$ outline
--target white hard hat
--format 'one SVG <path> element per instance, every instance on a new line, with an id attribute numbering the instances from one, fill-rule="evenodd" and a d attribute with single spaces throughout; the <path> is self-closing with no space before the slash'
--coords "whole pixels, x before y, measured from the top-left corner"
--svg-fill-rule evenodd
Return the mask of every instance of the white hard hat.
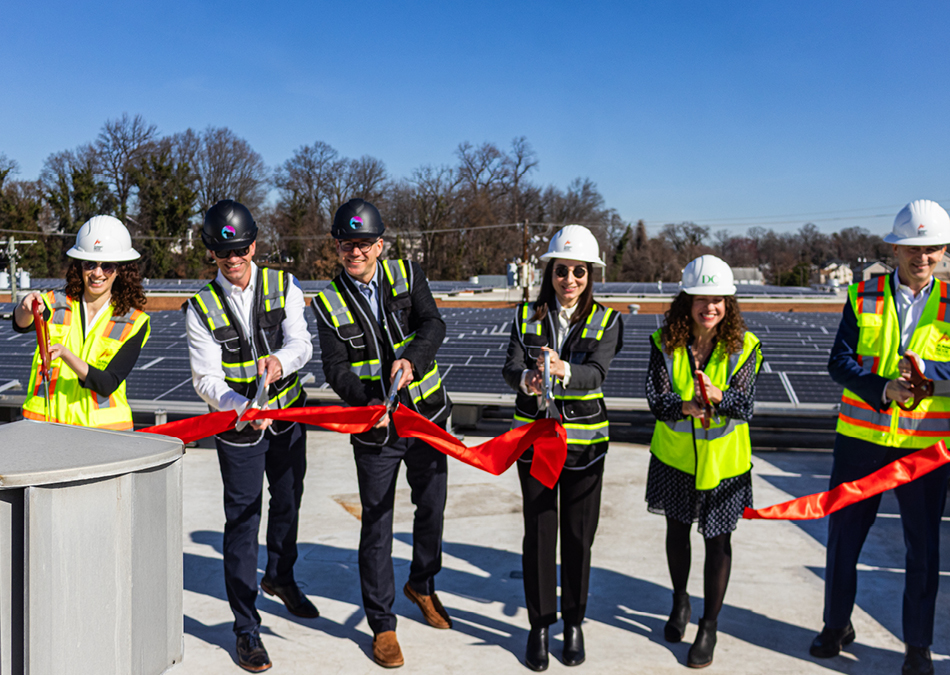
<path id="1" fill-rule="evenodd" d="M 564 227 L 553 236 L 549 244 L 548 251 L 540 257 L 540 260 L 565 259 L 592 263 L 601 266 L 605 266 L 599 256 L 599 244 L 591 232 L 584 226 L 573 224 Z"/>
<path id="2" fill-rule="evenodd" d="M 688 264 L 683 271 L 681 286 L 684 292 L 690 295 L 719 296 L 728 296 L 736 294 L 736 289 L 733 272 L 726 262 L 715 256 L 707 254 L 695 259 Z"/>
<path id="3" fill-rule="evenodd" d="M 111 216 L 99 215 L 93 217 L 81 226 L 77 234 L 75 245 L 67 251 L 67 256 L 75 259 L 104 262 L 122 262 L 136 260 L 141 255 L 133 249 L 130 234 L 121 221 Z"/>
<path id="4" fill-rule="evenodd" d="M 896 216 L 891 232 L 884 237 L 884 241 L 891 244 L 913 246 L 941 246 L 950 243 L 950 215 L 937 203 L 930 200 L 920 199 L 907 204 Z"/>

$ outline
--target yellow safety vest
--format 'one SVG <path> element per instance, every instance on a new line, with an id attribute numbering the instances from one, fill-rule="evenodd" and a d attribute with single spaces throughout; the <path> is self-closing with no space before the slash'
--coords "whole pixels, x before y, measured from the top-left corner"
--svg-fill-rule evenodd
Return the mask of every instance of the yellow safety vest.
<path id="1" fill-rule="evenodd" d="M 88 335 L 84 336 L 79 301 L 70 298 L 60 291 L 53 291 L 43 295 L 44 302 L 52 314 L 48 324 L 51 344 L 61 343 L 85 362 L 101 370 L 105 369 L 123 344 L 141 329 L 146 331 L 142 344 L 146 342 L 150 333 L 149 316 L 143 312 L 134 308 L 120 318 L 112 315 L 113 308 L 111 303 L 90 328 Z M 110 396 L 104 397 L 81 385 L 77 374 L 59 358 L 51 362 L 49 421 L 105 429 L 129 430 L 133 428 L 132 413 L 126 397 L 126 382 L 122 382 Z M 27 397 L 23 406 L 23 416 L 29 419 L 47 420 L 43 381 L 38 376 L 40 355 L 38 346 L 34 356 Z"/>
<path id="2" fill-rule="evenodd" d="M 940 397 L 926 398 L 914 411 L 906 412 L 894 404 L 881 413 L 850 390 L 844 389 L 837 425 L 837 433 L 889 447 L 924 448 L 950 435 L 950 398 Z M 901 359 L 899 322 L 888 274 L 849 286 L 849 299 L 857 319 L 859 332 L 856 350 L 858 363 L 866 370 L 890 380 L 899 377 L 898 363 Z M 934 278 L 934 285 L 907 348 L 927 360 L 950 361 L 950 317 L 948 313 L 950 294 L 946 283 Z"/>
<path id="3" fill-rule="evenodd" d="M 747 422 L 729 418 L 714 418 L 709 421 L 709 428 L 704 430 L 698 418 L 689 417 L 673 422 L 657 421 L 650 447 L 652 453 L 663 463 L 695 476 L 696 490 L 708 490 L 716 487 L 724 479 L 743 474 L 751 469 L 751 445 Z M 759 339 L 752 333 L 745 332 L 742 351 L 735 354 L 726 354 L 721 344 L 717 344 L 704 371 L 714 385 L 724 392 L 728 390 L 730 380 L 754 353 L 756 374 L 762 361 Z M 651 338 L 664 357 L 673 390 L 684 401 L 692 400 L 695 388 L 694 379 L 686 349 L 682 347 L 675 350 L 672 356 L 666 355 L 661 342 L 661 330 L 657 330 Z"/>

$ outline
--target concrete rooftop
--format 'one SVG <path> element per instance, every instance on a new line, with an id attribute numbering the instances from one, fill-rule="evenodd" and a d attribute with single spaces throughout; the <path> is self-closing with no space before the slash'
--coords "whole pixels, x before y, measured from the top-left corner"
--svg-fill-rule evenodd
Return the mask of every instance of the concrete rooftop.
<path id="1" fill-rule="evenodd" d="M 888 493 L 864 550 L 854 622 L 858 640 L 842 656 L 828 660 L 812 659 L 806 650 L 821 625 L 826 522 L 742 521 L 733 537 L 734 571 L 719 622 L 719 641 L 709 673 L 788 674 L 835 672 L 860 674 L 899 673 L 903 656 L 900 615 L 904 549 L 895 499 Z M 440 632 L 424 624 L 417 608 L 397 592 L 398 637 L 406 660 L 403 673 L 527 673 L 523 658 L 528 625 L 520 576 L 521 521 L 519 484 L 514 470 L 496 478 L 450 459 L 443 570 L 436 580 L 438 594 L 454 620 L 454 630 Z M 648 456 L 646 446 L 615 442 L 608 453 L 600 525 L 594 548 L 588 615 L 584 627 L 588 660 L 573 673 L 684 673 L 687 651 L 702 612 L 702 546 L 699 534 L 693 533 L 694 557 L 690 585 L 694 615 L 683 644 L 668 645 L 661 634 L 672 601 L 664 551 L 664 519 L 648 513 L 643 500 Z M 308 468 L 301 518 L 296 578 L 322 614 L 315 620 L 297 619 L 270 596 L 259 596 L 263 639 L 274 664 L 271 673 L 383 673 L 371 658 L 371 636 L 361 606 L 357 562 L 359 528 L 356 474 L 347 436 L 312 430 L 308 437 Z M 221 542 L 224 521 L 218 466 L 214 450 L 189 449 L 184 459 L 184 662 L 172 670 L 177 675 L 239 673 L 222 573 Z M 832 459 L 829 453 L 769 452 L 754 457 L 755 505 L 763 506 L 826 489 Z M 411 504 L 403 475 L 396 503 L 394 551 L 397 586 L 405 584 L 411 552 Z M 934 655 L 937 672 L 950 673 L 950 587 L 944 578 L 937 609 Z M 568 671 L 559 660 L 561 624 L 552 625 L 550 673 Z M 950 570 L 950 532 L 943 536 L 943 570 Z M 260 563 L 265 556 L 262 526 Z M 469 438 L 471 446 L 484 439 Z"/>

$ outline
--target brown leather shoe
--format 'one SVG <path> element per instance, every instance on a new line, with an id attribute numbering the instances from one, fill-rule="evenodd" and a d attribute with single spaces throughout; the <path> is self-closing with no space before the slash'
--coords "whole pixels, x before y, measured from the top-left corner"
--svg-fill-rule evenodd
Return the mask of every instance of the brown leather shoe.
<path id="1" fill-rule="evenodd" d="M 374 637 L 373 644 L 373 657 L 378 665 L 388 668 L 395 668 L 404 665 L 404 659 L 394 631 L 384 631 Z"/>
<path id="2" fill-rule="evenodd" d="M 404 588 L 404 593 L 408 599 L 420 608 L 427 623 L 431 626 L 438 629 L 448 629 L 452 628 L 452 621 L 434 591 L 431 595 L 423 595 L 418 593 L 407 583 Z"/>

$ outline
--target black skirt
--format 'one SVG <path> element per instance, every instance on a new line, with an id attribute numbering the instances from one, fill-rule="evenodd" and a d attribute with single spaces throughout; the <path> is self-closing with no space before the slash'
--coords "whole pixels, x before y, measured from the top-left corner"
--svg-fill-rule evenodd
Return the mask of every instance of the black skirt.
<path id="1" fill-rule="evenodd" d="M 752 494 L 751 469 L 743 474 L 722 480 L 719 485 L 710 490 L 696 490 L 694 476 L 667 465 L 651 454 L 646 491 L 646 498 L 649 512 L 664 515 L 685 525 L 697 521 L 699 532 L 707 539 L 734 531 L 745 508 L 753 505 Z"/>

